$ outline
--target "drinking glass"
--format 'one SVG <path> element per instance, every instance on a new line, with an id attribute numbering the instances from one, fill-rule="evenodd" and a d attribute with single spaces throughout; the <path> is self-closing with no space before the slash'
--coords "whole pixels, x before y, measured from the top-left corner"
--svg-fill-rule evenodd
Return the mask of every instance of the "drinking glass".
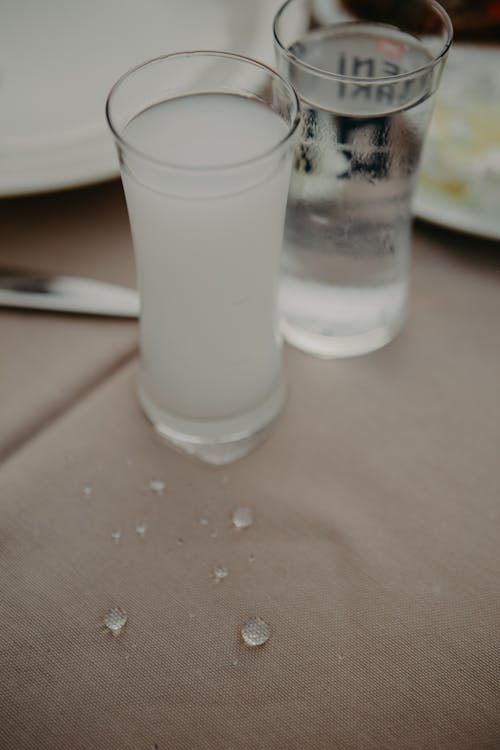
<path id="1" fill-rule="evenodd" d="M 294 161 L 287 208 L 280 291 L 280 301 L 285 337 L 294 345 L 317 356 L 328 358 L 365 354 L 393 340 L 405 321 L 408 301 L 412 205 L 422 146 L 452 35 L 451 22 L 442 7 L 432 0 L 408 0 L 395 3 L 387 0 L 288 0 L 275 16 L 274 37 L 278 70 L 294 85 L 302 104 L 302 123 Z"/>
<path id="2" fill-rule="evenodd" d="M 172 54 L 146 63 L 123 75 L 112 89 L 107 102 L 107 118 L 116 142 L 133 239 L 141 304 L 138 390 L 141 406 L 159 433 L 177 447 L 208 462 L 223 464 L 242 456 L 260 440 L 283 406 L 285 396 L 281 344 L 276 311 L 277 280 L 294 139 L 298 124 L 298 101 L 292 86 L 267 66 L 244 57 L 223 53 L 198 51 Z"/>

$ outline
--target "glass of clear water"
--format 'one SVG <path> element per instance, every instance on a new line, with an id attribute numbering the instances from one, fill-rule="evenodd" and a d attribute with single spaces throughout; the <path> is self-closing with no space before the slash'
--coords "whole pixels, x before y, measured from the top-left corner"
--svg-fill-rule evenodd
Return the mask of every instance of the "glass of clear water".
<path id="1" fill-rule="evenodd" d="M 285 396 L 280 335 L 276 311 L 276 292 L 294 139 L 299 123 L 299 100 L 290 84 L 269 68 L 249 59 L 231 54 L 201 51 L 174 54 L 148 62 L 125 74 L 114 86 L 107 101 L 107 117 L 117 145 L 134 246 L 141 303 L 140 336 L 139 398 L 144 411 L 162 436 L 186 452 L 211 463 L 223 464 L 241 457 L 260 440 L 281 409 Z"/>
<path id="2" fill-rule="evenodd" d="M 291 344 L 322 358 L 355 356 L 375 350 L 391 341 L 404 325 L 408 306 L 412 203 L 421 152 L 442 70 L 452 39 L 452 26 L 444 9 L 432 0 L 409 0 L 391 4 L 382 0 L 287 0 L 274 19 L 274 36 L 278 70 L 294 85 L 302 104 L 301 136 L 295 152 L 287 209 L 280 289 L 280 306 L 285 337 Z"/>

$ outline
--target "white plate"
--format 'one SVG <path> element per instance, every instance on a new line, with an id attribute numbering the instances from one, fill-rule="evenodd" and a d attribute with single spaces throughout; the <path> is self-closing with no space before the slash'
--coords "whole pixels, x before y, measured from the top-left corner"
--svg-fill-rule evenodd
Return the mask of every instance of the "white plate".
<path id="1" fill-rule="evenodd" d="M 446 228 L 451 229 L 489 239 L 500 240 L 500 216 L 484 211 L 478 211 L 471 207 L 464 204 L 460 201 L 449 198 L 438 191 L 420 187 L 414 205 L 414 213 L 417 217 Z"/>
<path id="2" fill-rule="evenodd" d="M 217 49 L 248 54 L 273 64 L 271 23 L 273 14 L 279 4 L 277 0 L 129 0 L 4 0 L 0 29 L 0 47 L 2 60 L 0 74 L 1 107 L 0 128 L 0 196 L 11 196 L 79 186 L 109 178 L 119 173 L 113 142 L 104 118 L 105 99 L 112 84 L 124 71 L 148 59 L 171 52 L 190 49 Z"/>
<path id="3" fill-rule="evenodd" d="M 436 106 L 423 155 L 421 172 L 414 209 L 418 217 L 446 227 L 496 240 L 500 240 L 500 48 L 457 45 L 451 51 L 440 86 Z"/>

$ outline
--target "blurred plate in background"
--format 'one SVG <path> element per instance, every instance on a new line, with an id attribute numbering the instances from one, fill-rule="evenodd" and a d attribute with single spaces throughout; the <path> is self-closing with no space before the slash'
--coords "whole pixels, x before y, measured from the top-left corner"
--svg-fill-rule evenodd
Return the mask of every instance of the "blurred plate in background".
<path id="1" fill-rule="evenodd" d="M 113 142 L 105 121 L 104 110 L 106 96 L 114 81 L 128 69 L 148 59 L 172 52 L 191 49 L 217 49 L 242 53 L 273 63 L 272 36 L 271 26 L 273 14 L 280 3 L 271 0 L 116 0 L 4 0 L 0 30 L 0 85 L 2 108 L 0 120 L 0 196 L 12 196 L 68 188 L 100 181 L 119 174 Z"/>
<path id="2" fill-rule="evenodd" d="M 447 227 L 493 239 L 500 239 L 500 47 L 490 46 L 456 45 L 452 48 L 444 73 L 423 156 L 421 172 L 415 205 L 416 216 Z"/>

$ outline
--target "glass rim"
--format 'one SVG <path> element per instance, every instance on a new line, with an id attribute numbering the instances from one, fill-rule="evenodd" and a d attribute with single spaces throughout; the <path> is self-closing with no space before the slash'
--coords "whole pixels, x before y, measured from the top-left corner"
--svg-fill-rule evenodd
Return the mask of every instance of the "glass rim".
<path id="1" fill-rule="evenodd" d="M 158 166 L 165 167 L 175 171 L 190 173 L 211 173 L 227 171 L 251 165 L 267 158 L 286 144 L 292 137 L 296 131 L 300 122 L 300 102 L 297 94 L 292 84 L 279 73 L 269 66 L 251 57 L 234 53 L 212 50 L 187 50 L 170 53 L 152 58 L 129 69 L 118 78 L 111 88 L 106 99 L 105 112 L 107 123 L 115 139 L 120 146 L 140 158 Z M 204 57 L 214 57 L 246 63 L 260 69 L 274 78 L 280 80 L 290 95 L 290 99 L 294 105 L 295 111 L 285 135 L 271 147 L 254 157 L 222 165 L 196 166 L 185 165 L 159 158 L 147 153 L 128 142 L 119 132 L 115 124 L 111 110 L 113 105 L 112 100 L 119 87 L 131 76 L 141 70 L 172 58 Z M 204 93 L 218 93 L 215 86 L 214 91 L 200 92 L 192 91 L 193 95 Z M 250 98 L 234 91 L 234 95 L 240 95 L 244 98 Z"/>
<path id="2" fill-rule="evenodd" d="M 449 15 L 437 0 L 428 0 L 428 5 L 434 9 L 442 19 L 446 33 L 446 37 L 438 54 L 434 55 L 428 62 L 405 73 L 372 77 L 360 77 L 329 72 L 329 71 L 310 64 L 302 60 L 287 49 L 279 38 L 277 27 L 283 14 L 289 6 L 297 0 L 287 0 L 276 12 L 273 22 L 273 36 L 274 42 L 281 52 L 298 67 L 319 77 L 342 83 L 364 85 L 376 85 L 400 82 L 431 69 L 437 65 L 446 55 L 453 41 L 453 27 Z M 389 29 L 398 29 L 397 26 L 381 22 L 380 26 L 384 26 Z M 332 23 L 331 26 L 353 23 L 359 23 L 359 21 Z M 372 20 L 366 23 L 374 23 Z"/>

